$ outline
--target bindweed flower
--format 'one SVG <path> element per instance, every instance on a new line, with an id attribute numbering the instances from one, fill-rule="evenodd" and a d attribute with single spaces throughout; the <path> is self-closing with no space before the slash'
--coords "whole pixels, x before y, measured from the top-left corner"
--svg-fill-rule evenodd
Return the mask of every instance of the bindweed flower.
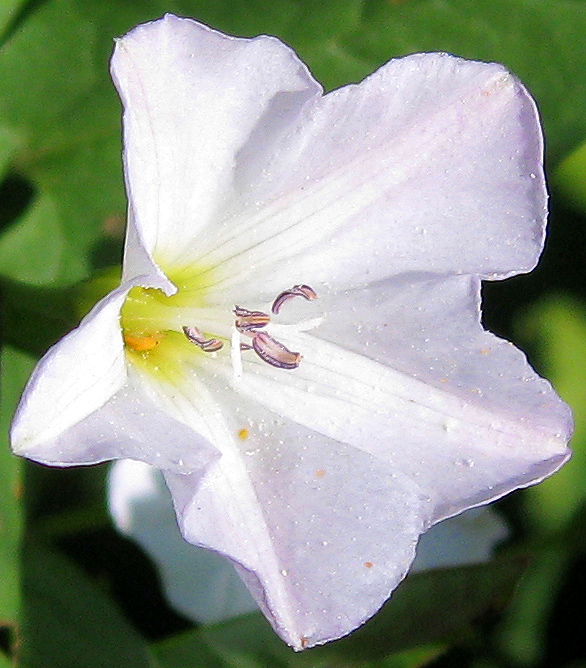
<path id="1" fill-rule="evenodd" d="M 116 43 L 111 70 L 124 106 L 124 163 L 129 205 L 122 283 L 40 362 L 25 391 L 11 431 L 14 452 L 59 467 L 116 458 L 140 460 L 164 472 L 184 539 L 228 557 L 281 638 L 299 649 L 343 636 L 374 614 L 409 570 L 420 535 L 441 520 L 543 479 L 567 461 L 570 411 L 513 346 L 484 331 L 480 323 L 480 280 L 503 278 L 533 269 L 542 249 L 546 211 L 541 134 L 534 103 L 520 83 L 499 65 L 464 61 L 445 54 L 415 55 L 390 62 L 361 83 L 325 94 L 293 52 L 274 38 L 234 39 L 190 20 L 170 16 L 136 28 Z"/>
<path id="2" fill-rule="evenodd" d="M 189 619 L 199 623 L 219 622 L 259 609 L 234 569 L 228 561 L 214 552 L 195 547 L 182 539 L 176 521 L 171 497 L 161 472 L 141 462 L 130 460 L 120 460 L 111 467 L 108 478 L 108 505 L 115 524 L 122 533 L 134 539 L 151 557 L 159 569 L 163 588 L 171 605 Z M 417 555 L 410 568 L 411 572 L 443 567 L 482 563 L 488 561 L 495 545 L 507 536 L 506 524 L 488 507 L 471 509 L 435 525 L 423 535 L 417 546 Z"/>

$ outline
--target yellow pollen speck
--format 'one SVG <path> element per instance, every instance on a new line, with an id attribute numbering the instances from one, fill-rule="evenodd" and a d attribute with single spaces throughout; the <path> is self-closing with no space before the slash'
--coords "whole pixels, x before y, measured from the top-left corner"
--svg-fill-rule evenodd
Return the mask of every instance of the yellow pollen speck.
<path id="1" fill-rule="evenodd" d="M 127 347 L 137 352 L 147 352 L 156 348 L 164 337 L 164 334 L 158 332 L 154 334 L 145 336 L 139 335 L 135 335 L 124 332 L 124 342 Z"/>
<path id="2" fill-rule="evenodd" d="M 249 430 L 245 428 L 241 428 L 238 432 L 238 438 L 243 441 L 248 439 L 250 434 Z"/>
<path id="3" fill-rule="evenodd" d="M 373 563 L 369 561 L 365 561 L 367 562 L 364 562 L 364 566 L 369 569 L 373 567 Z"/>
<path id="4" fill-rule="evenodd" d="M 489 355 L 491 352 L 491 350 L 489 349 L 480 349 L 480 354 L 485 355 Z"/>
<path id="5" fill-rule="evenodd" d="M 326 472 L 322 469 L 320 469 L 315 472 L 315 477 L 318 478 L 322 478 L 324 477 Z"/>

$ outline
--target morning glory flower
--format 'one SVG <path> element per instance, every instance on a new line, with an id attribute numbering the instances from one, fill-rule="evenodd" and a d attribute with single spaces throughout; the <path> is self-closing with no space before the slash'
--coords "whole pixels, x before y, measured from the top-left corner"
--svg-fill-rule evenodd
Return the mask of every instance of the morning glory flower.
<path id="1" fill-rule="evenodd" d="M 499 65 L 464 61 L 446 54 L 422 54 L 391 61 L 361 83 L 325 94 L 295 54 L 275 38 L 235 39 L 190 20 L 170 16 L 138 27 L 116 43 L 111 70 L 124 107 L 124 165 L 128 198 L 128 224 L 121 284 L 95 306 L 80 325 L 44 356 L 27 385 L 12 428 L 14 452 L 59 467 L 115 459 L 140 460 L 164 472 L 184 539 L 228 557 L 263 612 L 284 640 L 299 650 L 349 633 L 376 612 L 409 570 L 420 535 L 437 522 L 543 479 L 567 461 L 570 411 L 513 346 L 485 331 L 480 324 L 480 282 L 532 270 L 542 250 L 546 209 L 541 133 L 534 103 L 520 83 Z"/>
<path id="2" fill-rule="evenodd" d="M 259 609 L 229 561 L 214 552 L 195 547 L 182 539 L 176 520 L 171 497 L 161 472 L 142 462 L 126 459 L 115 462 L 108 474 L 108 505 L 116 527 L 124 534 L 133 539 L 148 553 L 158 567 L 163 588 L 171 605 L 186 617 L 198 623 L 215 623 Z M 494 547 L 507 536 L 507 529 L 502 519 L 488 507 L 472 509 L 435 525 L 421 537 L 410 572 L 486 562 L 490 559 Z"/>

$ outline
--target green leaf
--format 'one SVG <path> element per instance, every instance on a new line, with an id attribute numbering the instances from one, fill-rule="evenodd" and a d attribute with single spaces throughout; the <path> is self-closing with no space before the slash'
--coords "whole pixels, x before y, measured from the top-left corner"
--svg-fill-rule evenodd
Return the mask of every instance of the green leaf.
<path id="1" fill-rule="evenodd" d="M 583 213 L 586 213 L 586 141 L 564 158 L 564 159 L 559 165 L 553 175 L 553 185 L 565 198 L 574 208 Z"/>
<path id="2" fill-rule="evenodd" d="M 584 90 L 586 86 L 586 52 L 583 48 L 583 36 L 586 32 L 586 5 L 572 0 L 492 0 L 488 3 L 471 0 L 422 0 L 418 2 L 390 2 L 386 0 L 373 0 L 364 4 L 362 27 L 340 39 L 342 49 L 367 62 L 369 68 L 380 65 L 390 57 L 418 51 L 445 51 L 473 59 L 502 62 L 524 81 L 538 102 L 545 126 L 549 158 L 555 163 L 586 137 L 586 115 L 584 111 Z M 324 75 L 331 82 L 332 73 Z M 335 84 L 342 83 L 338 74 Z"/>
<path id="3" fill-rule="evenodd" d="M 90 24 L 80 18 L 74 2 L 67 0 L 55 0 L 42 4 L 38 10 L 25 21 L 2 48 L 0 60 L 0 78 L 3 90 L 0 99 L 0 116 L 12 127 L 26 127 L 29 131 L 29 139 L 36 145 L 40 144 L 55 122 L 73 105 L 84 97 L 96 81 L 96 74 L 92 57 L 96 40 L 95 31 Z"/>
<path id="4" fill-rule="evenodd" d="M 46 352 L 46 350 L 80 322 L 76 304 L 77 288 L 67 289 L 34 287 L 8 280 L 1 280 L 3 335 L 5 341 L 18 348 L 38 357 Z"/>
<path id="5" fill-rule="evenodd" d="M 20 609 L 20 545 L 23 519 L 21 506 L 22 486 L 21 474 L 22 470 L 22 461 L 11 453 L 8 440 L 10 422 L 26 380 L 34 364 L 35 359 L 9 346 L 4 346 L 0 358 L 0 427 L 1 433 L 0 450 L 0 626 L 15 627 Z"/>
<path id="6" fill-rule="evenodd" d="M 21 137 L 14 131 L 5 127 L 0 127 L 0 180 L 3 178 L 13 158 L 22 142 Z"/>
<path id="7" fill-rule="evenodd" d="M 14 665 L 10 659 L 6 657 L 7 656 L 0 652 L 0 668 L 14 668 Z"/>
<path id="8" fill-rule="evenodd" d="M 160 660 L 167 668 L 202 668 L 207 665 L 216 668 L 266 667 L 313 668 L 326 667 L 339 662 L 343 665 L 360 665 L 382 660 L 397 652 L 409 650 L 441 641 L 460 632 L 485 612 L 502 609 L 525 565 L 522 559 L 509 559 L 481 565 L 449 569 L 440 569 L 411 575 L 396 591 L 392 598 L 370 622 L 349 636 L 338 641 L 297 654 L 280 641 L 261 614 L 246 615 L 221 624 L 204 627 L 160 644 L 155 648 Z M 445 614 L 448 601 L 450 614 Z M 432 650 L 439 654 L 440 648 L 436 647 Z"/>
<path id="9" fill-rule="evenodd" d="M 0 271 L 2 275 L 12 279 L 39 285 L 54 282 L 60 279 L 66 279 L 69 274 L 73 276 L 79 271 L 74 262 L 66 262 L 64 233 L 59 221 L 54 200 L 50 196 L 40 195 L 34 201 L 24 215 L 0 237 Z"/>
<path id="10" fill-rule="evenodd" d="M 159 664 L 150 654 L 144 641 L 120 614 L 115 606 L 82 572 L 63 556 L 37 543 L 26 545 L 23 564 L 24 574 L 23 620 L 19 649 L 19 664 L 31 668 L 45 668 L 50 665 L 65 668 L 154 668 Z"/>
<path id="11" fill-rule="evenodd" d="M 366 663 L 356 663 L 357 668 L 419 668 L 426 665 L 443 654 L 447 648 L 438 645 L 416 648 L 397 653 L 383 659 Z"/>
<path id="12" fill-rule="evenodd" d="M 571 442 L 573 457 L 564 467 L 553 476 L 539 485 L 527 489 L 523 496 L 526 517 L 533 528 L 542 533 L 556 534 L 568 527 L 576 512 L 586 501 L 586 400 L 586 367 L 583 362 L 586 357 L 586 309 L 582 303 L 568 296 L 557 296 L 547 298 L 530 310 L 520 321 L 517 330 L 521 336 L 538 350 L 542 364 L 540 370 L 549 378 L 560 395 L 572 407 L 575 421 L 575 432 Z"/>
<path id="13" fill-rule="evenodd" d="M 516 591 L 496 634 L 496 641 L 502 653 L 513 665 L 532 666 L 538 665 L 544 653 L 547 640 L 547 628 L 552 610 L 556 600 L 555 595 L 563 584 L 571 556 L 570 550 L 559 545 L 554 544 L 546 546 L 533 555 L 528 568 L 519 583 Z"/>
<path id="14" fill-rule="evenodd" d="M 7 127 L 22 139 L 13 167 L 32 182 L 44 207 L 50 202 L 52 211 L 46 224 L 34 211 L 26 215 L 31 228 L 15 231 L 10 241 L 19 248 L 10 271 L 20 264 L 22 272 L 39 280 L 73 281 L 86 277 L 92 269 L 118 262 L 121 249 L 120 235 L 110 234 L 111 221 L 123 220 L 126 211 L 120 157 L 120 106 L 108 73 L 108 59 L 112 49 L 112 39 L 142 21 L 160 16 L 165 10 L 175 10 L 237 34 L 274 33 L 291 43 L 328 88 L 361 78 L 392 56 L 416 50 L 444 49 L 468 57 L 503 61 L 526 81 L 537 98 L 544 115 L 550 156 L 556 159 L 565 154 L 586 135 L 582 92 L 586 84 L 586 53 L 581 46 L 586 27 L 586 5 L 568 0 L 497 0 L 482 4 L 467 0 L 423 0 L 401 4 L 378 0 L 366 3 L 355 0 L 332 0 L 318 5 L 307 0 L 217 0 L 212 3 L 202 0 L 145 0 L 139 3 L 108 1 L 87 3 L 80 0 L 54 0 L 41 4 L 17 29 L 0 53 L 0 79 L 3 83 L 3 94 L 0 98 L 0 127 Z M 49 236 L 60 251 L 46 254 L 41 269 L 26 250 L 38 234 L 38 248 Z M 20 246 L 21 236 L 27 236 L 23 250 Z M 0 132 L 0 158 L 3 153 Z"/>
<path id="15" fill-rule="evenodd" d="M 4 35 L 18 15 L 18 14 L 22 7 L 26 4 L 27 0 L 3 0 L 0 3 L 0 39 Z"/>

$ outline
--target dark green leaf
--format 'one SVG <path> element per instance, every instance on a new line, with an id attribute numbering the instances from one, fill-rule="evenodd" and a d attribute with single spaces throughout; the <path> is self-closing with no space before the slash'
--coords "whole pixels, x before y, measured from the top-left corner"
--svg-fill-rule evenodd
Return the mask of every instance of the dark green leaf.
<path id="1" fill-rule="evenodd" d="M 338 665 L 353 665 L 380 660 L 395 653 L 438 642 L 455 635 L 488 611 L 501 610 L 508 599 L 518 578 L 525 567 L 525 560 L 509 559 L 482 565 L 430 571 L 412 575 L 397 589 L 392 598 L 375 617 L 363 627 L 349 636 L 338 641 L 297 654 L 281 642 L 260 614 L 247 615 L 225 623 L 202 628 L 161 644 L 156 649 L 162 663 L 168 668 L 198 668 L 206 666 L 239 668 L 243 666 L 305 668 Z"/>
<path id="2" fill-rule="evenodd" d="M 65 242 L 53 199 L 49 196 L 41 196 L 36 198 L 25 214 L 0 237 L 0 272 L 6 277 L 32 284 L 50 283 L 65 277 L 70 273 L 74 275 L 79 271 L 75 262 L 65 262 Z"/>
<path id="3" fill-rule="evenodd" d="M 14 131 L 4 127 L 0 127 L 0 180 L 2 179 L 19 147 L 22 142 L 22 138 Z"/>
<path id="4" fill-rule="evenodd" d="M 34 364 L 34 359 L 10 346 L 4 346 L 0 360 L 0 431 L 0 546 L 0 626 L 16 626 L 20 605 L 20 545 L 23 520 L 21 502 L 22 492 L 21 469 L 22 461 L 11 453 L 8 440 L 9 425 L 25 382 Z"/>
<path id="5" fill-rule="evenodd" d="M 0 285 L 2 300 L 2 316 L 3 334 L 5 341 L 24 351 L 37 356 L 42 354 L 78 323 L 80 318 L 76 306 L 76 288 L 68 289 L 34 287 L 8 280 L 1 280 Z"/>
<path id="6" fill-rule="evenodd" d="M 528 568 L 520 582 L 514 597 L 495 636 L 502 653 L 515 666 L 529 666 L 538 665 L 545 652 L 547 639 L 547 627 L 555 600 L 555 596 L 563 584 L 571 556 L 570 551 L 565 547 L 553 544 L 546 546 L 533 556 Z"/>
<path id="7" fill-rule="evenodd" d="M 586 4 L 568 0 L 493 0 L 486 2 L 471 0 L 425 0 L 405 2 L 390 2 L 386 0 L 373 0 L 365 4 L 362 27 L 353 34 L 343 37 L 342 42 L 350 52 L 374 65 L 380 65 L 391 56 L 420 51 L 445 51 L 473 59 L 502 62 L 526 83 L 539 104 L 545 126 L 549 158 L 555 163 L 586 137 L 586 116 L 584 112 L 586 81 L 586 51 L 583 47 L 583 36 L 586 32 Z"/>
<path id="8" fill-rule="evenodd" d="M 550 379 L 561 396 L 574 410 L 575 429 L 571 444 L 573 451 L 573 458 L 555 475 L 538 485 L 527 489 L 523 496 L 525 511 L 524 516 L 531 524 L 531 528 L 542 534 L 557 534 L 569 526 L 575 513 L 586 501 L 586 394 L 584 390 L 586 386 L 586 310 L 581 302 L 567 296 L 556 295 L 550 297 L 535 305 L 520 321 L 517 328 L 519 335 L 539 350 L 543 373 Z M 574 542 L 573 536 L 569 539 Z"/>
<path id="9" fill-rule="evenodd" d="M 382 659 L 366 663 L 360 663 L 356 664 L 357 668 L 418 668 L 425 666 L 445 652 L 445 647 L 441 646 L 427 646 L 403 651 Z"/>
<path id="10" fill-rule="evenodd" d="M 26 4 L 27 0 L 3 0 L 0 3 L 0 38 L 2 37 L 15 19 L 22 7 Z"/>
<path id="11" fill-rule="evenodd" d="M 24 578 L 23 619 L 19 650 L 19 664 L 31 668 L 46 668 L 50 666 L 66 668 L 155 668 L 158 664 L 150 654 L 144 641 L 125 620 L 111 601 L 76 567 L 64 557 L 36 543 L 26 545 L 23 564 Z"/>

